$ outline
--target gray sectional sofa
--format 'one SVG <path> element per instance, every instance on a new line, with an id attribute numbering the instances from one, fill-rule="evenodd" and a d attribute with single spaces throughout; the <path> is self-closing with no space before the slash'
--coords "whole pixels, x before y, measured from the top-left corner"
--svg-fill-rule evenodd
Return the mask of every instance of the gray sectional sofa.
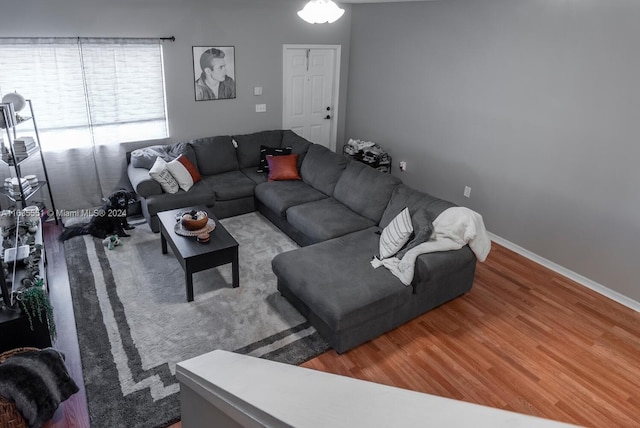
<path id="1" fill-rule="evenodd" d="M 396 327 L 421 314 L 471 290 L 477 258 L 467 245 L 459 250 L 423 254 L 417 258 L 413 283 L 408 288 L 386 268 L 373 269 L 369 261 L 378 253 L 380 232 L 407 206 L 412 216 L 426 212 L 431 221 L 454 204 L 415 190 L 403 184 L 399 178 L 383 173 L 312 143 L 287 130 L 274 130 L 245 135 L 212 137 L 158 148 L 170 157 L 181 151 L 196 164 L 203 178 L 190 191 L 167 195 L 152 179 L 133 153 L 128 170 L 130 180 L 141 201 L 143 212 L 153 231 L 158 231 L 157 213 L 163 210 L 202 204 L 210 206 L 217 217 L 222 218 L 257 210 L 298 243 L 302 248 L 276 255 L 271 264 L 278 281 L 278 289 L 312 324 L 337 352 L 341 353 Z M 301 180 L 268 182 L 265 174 L 257 173 L 261 146 L 278 148 L 289 147 L 297 154 Z"/>

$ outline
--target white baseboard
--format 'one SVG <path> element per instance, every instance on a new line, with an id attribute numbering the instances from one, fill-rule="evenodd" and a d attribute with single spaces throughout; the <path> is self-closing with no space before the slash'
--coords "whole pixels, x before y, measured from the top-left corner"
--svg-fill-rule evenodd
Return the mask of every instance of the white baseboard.
<path id="1" fill-rule="evenodd" d="M 566 277 L 596 292 L 640 313 L 640 303 L 607 287 L 555 263 L 538 255 L 503 238 L 492 233 L 489 233 L 491 240 L 529 259 Z"/>

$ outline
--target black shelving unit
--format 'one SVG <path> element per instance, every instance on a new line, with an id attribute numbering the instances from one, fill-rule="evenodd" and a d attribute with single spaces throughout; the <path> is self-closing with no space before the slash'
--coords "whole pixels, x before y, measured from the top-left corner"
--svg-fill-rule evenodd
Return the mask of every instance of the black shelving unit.
<path id="1" fill-rule="evenodd" d="M 26 207 L 30 199 L 46 188 L 49 193 L 50 202 L 56 224 L 58 220 L 45 163 L 41 150 L 40 138 L 31 101 L 25 99 L 28 117 L 21 117 L 15 114 L 13 103 L 0 103 L 0 123 L 3 129 L 3 141 L 5 149 L 0 155 L 0 164 L 6 165 L 18 181 L 19 193 L 14 194 L 3 186 L 0 189 L 0 193 L 9 203 L 8 207 L 3 204 L 3 208 L 14 208 L 15 226 L 3 228 L 0 237 L 0 259 L 6 266 L 8 273 L 5 277 L 4 266 L 0 264 L 0 286 L 2 297 L 0 304 L 0 351 L 26 346 L 42 348 L 52 345 L 48 325 L 35 319 L 31 328 L 27 317 L 22 311 L 15 297 L 23 287 L 22 280 L 27 275 L 24 261 L 18 258 L 19 246 L 29 245 L 29 252 L 39 245 L 41 250 L 38 266 L 39 277 L 43 280 L 43 288 L 48 291 L 46 268 L 46 260 L 41 217 L 37 215 L 30 220 L 38 225 L 35 231 L 27 231 L 27 218 L 17 211 Z M 33 161 L 36 157 L 40 158 L 45 179 L 33 184 L 28 194 L 20 178 L 22 177 L 21 166 L 26 162 Z M 15 140 L 28 132 L 19 128 L 29 123 L 33 126 L 27 129 L 30 134 L 32 128 L 35 146 L 25 151 L 15 151 Z M 7 257 L 7 253 L 12 248 L 16 254 L 10 259 Z M 12 241 L 8 247 L 2 243 L 12 237 Z M 22 239 L 23 236 L 31 235 L 29 239 Z"/>
<path id="2" fill-rule="evenodd" d="M 46 187 L 48 192 L 52 210 L 56 224 L 58 224 L 58 217 L 54 201 L 52 194 L 45 161 L 41 151 L 41 142 L 31 100 L 25 100 L 30 116 L 28 117 L 20 117 L 15 114 L 12 103 L 0 103 L 0 113 L 3 119 L 5 134 L 7 136 L 6 153 L 0 154 L 0 162 L 13 169 L 20 188 L 20 193 L 17 195 L 12 194 L 3 186 L 0 190 L 0 194 L 16 205 L 16 208 L 23 208 L 27 206 L 28 201 Z M 32 186 L 30 192 L 25 195 L 25 191 L 21 179 L 21 165 L 37 156 L 40 158 L 44 175 L 44 180 L 39 180 L 37 184 Z M 15 142 L 18 136 L 20 126 L 29 123 L 33 124 L 35 146 L 26 153 L 17 155 L 15 148 Z"/>

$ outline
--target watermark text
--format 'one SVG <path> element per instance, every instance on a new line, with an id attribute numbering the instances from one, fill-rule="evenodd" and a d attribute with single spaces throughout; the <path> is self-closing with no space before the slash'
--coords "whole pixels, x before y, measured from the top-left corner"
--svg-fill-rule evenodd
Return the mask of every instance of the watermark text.
<path id="1" fill-rule="evenodd" d="M 125 209 L 106 209 L 101 208 L 97 209 L 87 209 L 65 210 L 67 209 L 56 210 L 57 217 L 122 217 L 126 217 L 127 213 Z"/>

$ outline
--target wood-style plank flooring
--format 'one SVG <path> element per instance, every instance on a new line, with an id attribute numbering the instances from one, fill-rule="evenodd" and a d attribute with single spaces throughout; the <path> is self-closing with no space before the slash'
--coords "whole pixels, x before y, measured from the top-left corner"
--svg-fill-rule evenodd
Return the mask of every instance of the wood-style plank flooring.
<path id="1" fill-rule="evenodd" d="M 305 363 L 305 367 L 413 390 L 591 427 L 639 427 L 640 421 L 640 314 L 608 299 L 495 243 L 487 262 L 478 264 L 475 282 L 471 292 L 341 356 L 331 350 Z M 77 340 L 62 246 L 55 240 L 60 228 L 48 223 L 45 228 L 51 296 L 55 309 L 59 335 L 56 346 L 65 352 L 72 376 L 81 384 L 82 380 Z M 86 399 L 82 391 L 63 403 L 49 427 L 88 427 Z"/>
<path id="2" fill-rule="evenodd" d="M 57 239 L 61 231 L 61 226 L 51 222 L 46 222 L 43 227 L 47 265 L 47 278 L 51 302 L 53 307 L 58 336 L 54 346 L 65 354 L 65 361 L 70 374 L 81 390 L 61 404 L 51 421 L 44 428 L 86 428 L 90 426 L 79 351 L 76 328 L 76 323 L 72 306 L 68 275 L 63 246 Z"/>

